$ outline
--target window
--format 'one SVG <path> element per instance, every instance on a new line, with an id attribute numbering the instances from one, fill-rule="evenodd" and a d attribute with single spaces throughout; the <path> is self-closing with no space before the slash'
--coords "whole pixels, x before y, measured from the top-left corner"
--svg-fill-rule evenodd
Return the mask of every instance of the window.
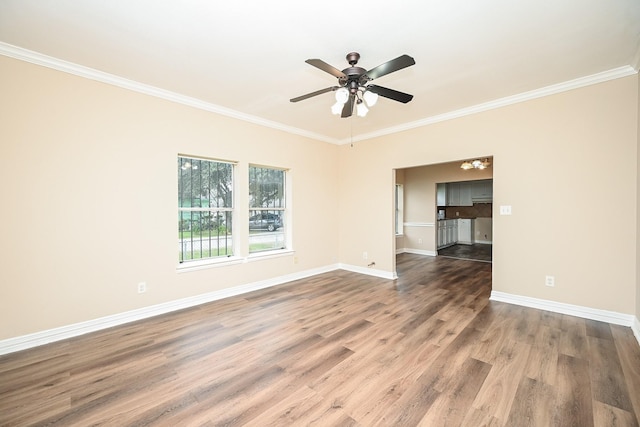
<path id="1" fill-rule="evenodd" d="M 397 236 L 403 234 L 403 225 L 404 221 L 403 214 L 403 186 L 400 184 L 396 184 L 395 189 L 395 232 Z"/>
<path id="2" fill-rule="evenodd" d="M 178 254 L 179 262 L 229 256 L 233 255 L 232 238 L 233 198 L 233 180 L 234 164 L 227 162 L 178 156 Z"/>
<path id="3" fill-rule="evenodd" d="M 281 169 L 253 166 L 249 166 L 249 253 L 281 249 L 286 249 L 286 235 L 285 231 L 286 215 L 285 190 L 285 171 Z"/>

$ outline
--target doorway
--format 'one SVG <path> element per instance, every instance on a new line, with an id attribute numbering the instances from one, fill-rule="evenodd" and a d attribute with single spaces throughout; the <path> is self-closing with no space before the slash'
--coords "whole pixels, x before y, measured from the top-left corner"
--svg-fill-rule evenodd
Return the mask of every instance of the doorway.
<path id="1" fill-rule="evenodd" d="M 437 183 L 437 197 L 436 201 L 438 217 L 437 226 L 437 255 L 446 257 L 488 262 L 492 262 L 493 208 L 493 179 L 472 180 Z"/>
<path id="2" fill-rule="evenodd" d="M 409 253 L 436 257 L 441 256 L 492 262 L 492 208 L 493 170 L 492 166 L 481 169 L 466 170 L 460 167 L 465 160 L 459 161 L 405 168 L 395 170 L 396 195 L 398 187 L 402 189 L 402 206 L 396 206 L 396 254 Z M 459 238 L 457 228 L 450 236 L 452 240 L 443 246 L 439 240 L 445 219 L 457 224 L 459 219 L 473 219 L 473 230 L 466 240 Z M 446 200 L 447 191 L 446 184 L 451 184 L 449 189 L 450 199 Z M 483 157 L 491 165 L 493 157 Z M 402 219 L 397 218 L 402 214 Z"/>

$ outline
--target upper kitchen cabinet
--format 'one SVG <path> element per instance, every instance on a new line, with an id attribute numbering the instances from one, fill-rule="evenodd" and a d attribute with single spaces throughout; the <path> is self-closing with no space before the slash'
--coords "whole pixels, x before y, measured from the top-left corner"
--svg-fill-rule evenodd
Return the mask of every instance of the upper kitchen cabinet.
<path id="1" fill-rule="evenodd" d="M 492 192 L 493 184 L 493 180 L 482 180 L 471 182 L 471 196 L 472 202 L 480 203 L 485 202 L 492 202 L 493 196 Z"/>
<path id="2" fill-rule="evenodd" d="M 447 206 L 460 206 L 460 188 L 459 183 L 447 183 L 446 186 L 447 202 Z"/>
<path id="3" fill-rule="evenodd" d="M 459 182 L 460 188 L 460 202 L 459 206 L 473 206 L 472 197 L 472 186 L 470 182 Z"/>
<path id="4" fill-rule="evenodd" d="M 447 206 L 473 206 L 472 195 L 472 187 L 471 182 L 458 182 L 454 183 L 447 183 Z"/>
<path id="5" fill-rule="evenodd" d="M 448 206 L 447 199 L 447 185 L 444 183 L 438 183 L 437 186 L 437 206 Z"/>
<path id="6" fill-rule="evenodd" d="M 473 206 L 474 203 L 491 203 L 493 198 L 493 180 L 490 179 L 486 180 L 441 183 L 437 184 L 437 206 Z"/>

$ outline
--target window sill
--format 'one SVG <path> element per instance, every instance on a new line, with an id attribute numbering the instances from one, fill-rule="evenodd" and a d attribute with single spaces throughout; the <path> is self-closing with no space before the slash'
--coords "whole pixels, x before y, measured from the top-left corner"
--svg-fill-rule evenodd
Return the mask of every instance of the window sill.
<path id="1" fill-rule="evenodd" d="M 205 269 L 221 267 L 257 261 L 287 256 L 291 256 L 296 252 L 290 249 L 281 249 L 283 250 L 263 251 L 265 252 L 253 253 L 246 257 L 240 257 L 236 256 L 223 258 L 201 260 L 199 261 L 191 261 L 180 264 L 176 267 L 176 273 L 183 273 Z"/>
<path id="2" fill-rule="evenodd" d="M 180 273 L 193 271 L 211 268 L 222 267 L 231 265 L 240 264 L 246 262 L 243 258 L 235 256 L 222 258 L 210 259 L 195 261 L 190 261 L 183 263 L 179 264 L 176 268 L 176 272 Z"/>
<path id="3" fill-rule="evenodd" d="M 279 250 L 276 250 L 259 252 L 251 254 L 246 258 L 245 257 L 245 262 L 249 262 L 261 260 L 293 255 L 295 252 L 290 249 L 283 249 Z"/>

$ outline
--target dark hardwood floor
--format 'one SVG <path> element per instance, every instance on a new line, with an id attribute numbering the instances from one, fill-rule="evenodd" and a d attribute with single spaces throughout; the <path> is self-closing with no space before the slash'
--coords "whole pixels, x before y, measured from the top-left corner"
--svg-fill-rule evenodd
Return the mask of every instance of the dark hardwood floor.
<path id="1" fill-rule="evenodd" d="M 492 262 L 492 244 L 479 244 L 477 243 L 472 245 L 457 244 L 444 248 L 438 250 L 438 255 L 453 258 L 475 260 L 475 261 Z"/>
<path id="2" fill-rule="evenodd" d="M 123 426 L 160 425 L 165 426 L 307 426 L 637 426 L 640 413 L 640 347 L 628 328 L 488 300 L 491 286 L 491 263 L 404 254 L 398 256 L 399 280 L 391 281 L 344 271 L 333 272 L 56 343 L 0 357 L 0 425 Z"/>

